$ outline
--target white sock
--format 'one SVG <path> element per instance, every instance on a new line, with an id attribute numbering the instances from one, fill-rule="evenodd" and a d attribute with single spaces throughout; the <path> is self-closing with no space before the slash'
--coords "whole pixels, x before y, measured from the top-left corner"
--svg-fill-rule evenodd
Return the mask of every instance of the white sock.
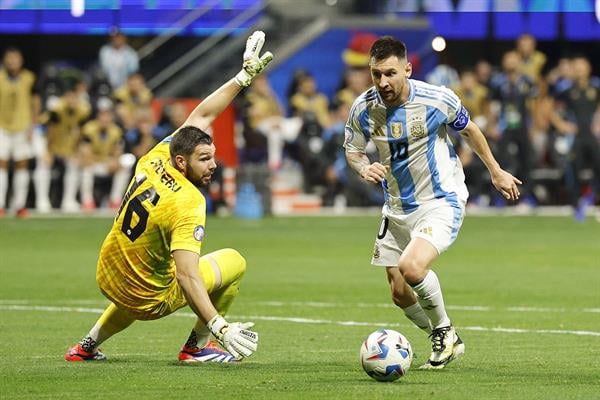
<path id="1" fill-rule="evenodd" d="M 30 175 L 28 169 L 16 169 L 14 175 L 14 186 L 13 195 L 14 193 L 13 202 L 13 209 L 18 210 L 24 208 L 26 203 L 28 192 Z"/>
<path id="2" fill-rule="evenodd" d="M 81 175 L 81 197 L 82 203 L 89 203 L 94 201 L 93 196 L 94 181 L 94 177 L 93 168 L 84 168 Z"/>
<path id="3" fill-rule="evenodd" d="M 6 208 L 6 198 L 8 186 L 8 173 L 7 169 L 0 169 L 0 209 L 2 209 Z"/>
<path id="4" fill-rule="evenodd" d="M 272 168 L 276 168 L 280 166 L 282 161 L 282 155 L 284 142 L 279 132 L 277 131 L 269 131 L 267 137 L 268 159 L 268 165 Z"/>
<path id="5" fill-rule="evenodd" d="M 417 302 L 410 306 L 403 308 L 402 309 L 408 319 L 413 322 L 416 326 L 424 331 L 428 334 L 432 332 L 431 322 L 429 318 L 425 313 L 423 309 L 420 304 Z"/>
<path id="6" fill-rule="evenodd" d="M 50 204 L 49 195 L 50 182 L 51 178 L 51 173 L 50 168 L 46 165 L 38 165 L 34 173 L 34 183 L 36 199 L 36 207 L 45 207 Z"/>
<path id="7" fill-rule="evenodd" d="M 412 287 L 418 297 L 418 301 L 424 312 L 430 319 L 433 329 L 451 325 L 451 322 L 446 312 L 445 308 L 440 284 L 437 275 L 430 269 L 424 280 L 418 284 Z"/>
<path id="8" fill-rule="evenodd" d="M 130 179 L 130 169 L 120 169 L 114 174 L 112 184 L 110 196 L 109 198 L 112 203 L 120 203 L 121 201 Z"/>
<path id="9" fill-rule="evenodd" d="M 79 180 L 79 173 L 77 165 L 71 162 L 67 162 L 67 164 L 63 180 L 63 194 L 62 203 L 71 205 L 76 203 L 76 197 L 78 188 Z"/>

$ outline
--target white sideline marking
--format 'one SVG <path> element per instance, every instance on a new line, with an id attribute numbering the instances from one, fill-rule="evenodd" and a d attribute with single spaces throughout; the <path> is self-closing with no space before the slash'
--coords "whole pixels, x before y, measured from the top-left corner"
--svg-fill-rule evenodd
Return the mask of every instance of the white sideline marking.
<path id="1" fill-rule="evenodd" d="M 389 327 L 397 327 L 402 325 L 398 323 L 380 322 L 347 321 L 340 321 L 324 319 L 315 319 L 296 317 L 280 317 L 272 316 L 242 315 L 236 316 L 232 316 L 232 318 L 243 320 L 254 320 L 271 321 L 288 322 L 304 324 L 325 324 L 345 326 L 365 326 L 374 327 L 378 326 Z M 565 334 L 571 335 L 600 337 L 600 332 L 576 330 L 559 330 L 537 329 L 504 328 L 500 327 L 492 328 L 477 326 L 464 326 L 459 329 L 474 331 L 506 333 Z M 101 314 L 105 309 L 78 307 L 23 305 L 0 305 L 0 310 L 13 311 L 31 311 L 54 312 L 72 312 Z M 180 313 L 173 314 L 176 316 L 190 318 L 196 318 L 196 315 L 192 313 Z"/>
<path id="2" fill-rule="evenodd" d="M 110 355 L 111 359 L 113 357 L 147 357 L 149 358 L 153 356 L 151 353 L 111 353 Z M 64 357 L 63 356 L 59 354 L 60 355 L 39 355 L 29 356 L 26 358 L 31 359 L 61 359 Z"/>
<path id="3" fill-rule="evenodd" d="M 520 306 L 513 306 L 496 309 L 488 306 L 472 306 L 446 305 L 446 309 L 458 311 L 478 311 L 485 312 L 501 310 L 512 312 L 539 312 L 554 313 L 577 312 L 586 312 L 600 313 L 600 308 L 569 309 L 563 308 L 532 307 Z M 328 302 L 302 302 L 294 301 L 290 302 L 272 301 L 261 301 L 256 303 L 263 306 L 282 307 L 286 306 L 293 307 L 333 308 L 396 308 L 395 304 L 387 303 L 366 303 L 348 304 Z"/>
<path id="4" fill-rule="evenodd" d="M 317 324 L 329 324 L 347 326 L 366 326 L 399 327 L 404 324 L 384 322 L 369 322 L 347 321 L 340 321 L 315 319 L 284 317 L 260 316 L 231 316 L 237 319 L 259 320 Z M 508 333 L 538 333 L 561 334 L 568 334 L 584 336 L 595 336 L 600 337 L 600 332 L 589 331 L 571 330 L 524 329 L 518 328 L 490 328 L 478 326 L 461 326 L 459 329 L 462 330 Z M 194 314 L 188 313 L 188 315 L 196 317 Z"/>
<path id="5" fill-rule="evenodd" d="M 450 310 L 471 311 L 482 311 L 484 312 L 493 310 L 491 309 L 493 308 L 486 306 L 465 306 L 449 305 L 445 307 Z"/>
<path id="6" fill-rule="evenodd" d="M 12 300 L 0 299 L 0 304 L 29 304 L 30 302 L 31 301 L 25 300 Z"/>
<path id="7" fill-rule="evenodd" d="M 26 305 L 0 305 L 0 310 L 15 311 L 36 311 L 59 312 L 67 312 L 90 313 L 103 313 L 105 309 L 97 308 L 72 307 L 56 306 L 48 306 Z"/>
<path id="8" fill-rule="evenodd" d="M 450 305 L 446 305 L 446 309 L 453 311 L 464 311 L 487 312 L 498 311 L 521 312 L 554 313 L 580 312 L 587 313 L 600 313 L 600 308 L 587 308 L 579 309 L 557 308 L 541 307 L 519 306 L 509 306 L 501 308 L 496 308 L 488 306 Z M 274 307 L 297 307 L 320 308 L 397 308 L 393 303 L 345 303 L 325 302 L 303 301 L 258 301 L 251 303 L 263 306 Z M 50 300 L 51 303 L 64 304 L 89 305 L 106 306 L 109 304 L 107 300 L 77 299 L 73 299 L 63 300 L 59 299 L 57 300 Z M 33 304 L 35 301 L 20 299 L 13 300 L 7 299 L 0 299 L 0 304 L 21 305 Z M 43 301 L 48 302 L 48 300 Z"/>
<path id="9" fill-rule="evenodd" d="M 325 308 L 347 308 L 351 307 L 362 308 L 396 308 L 395 304 L 387 303 L 364 303 L 348 304 L 325 302 L 292 302 L 270 301 L 261 301 L 256 304 L 267 306 L 278 307 L 292 306 L 290 307 L 302 307 Z M 480 311 L 490 311 L 490 307 L 482 306 L 457 306 L 447 305 L 446 308 L 450 310 Z"/>
<path id="10" fill-rule="evenodd" d="M 567 330 L 549 330 L 545 329 L 537 330 L 533 330 L 517 328 L 491 328 L 476 326 L 470 327 L 461 327 L 460 330 L 483 331 L 490 332 L 513 333 L 537 333 L 560 334 L 567 334 L 583 336 L 600 336 L 600 332 L 587 331 L 573 330 L 575 331 Z"/>
<path id="11" fill-rule="evenodd" d="M 546 308 L 526 307 L 510 307 L 506 308 L 507 311 L 522 312 L 554 312 L 561 313 L 566 312 L 566 308 Z M 585 308 L 583 311 L 585 312 Z"/>

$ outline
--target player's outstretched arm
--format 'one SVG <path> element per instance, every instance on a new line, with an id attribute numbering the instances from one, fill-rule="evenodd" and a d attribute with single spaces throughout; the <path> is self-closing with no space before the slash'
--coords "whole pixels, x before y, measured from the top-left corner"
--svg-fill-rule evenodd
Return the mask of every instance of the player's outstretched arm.
<path id="1" fill-rule="evenodd" d="M 184 250 L 174 250 L 173 255 L 176 266 L 176 278 L 190 307 L 202 322 L 206 323 L 211 332 L 223 346 L 229 352 L 237 359 L 241 359 L 250 356 L 256 351 L 258 343 L 258 333 L 249 330 L 254 323 L 228 323 L 217 311 L 211 301 L 203 281 L 198 271 L 199 255 L 195 252 Z"/>
<path id="2" fill-rule="evenodd" d="M 465 139 L 470 148 L 476 153 L 485 165 L 490 174 L 492 182 L 496 189 L 508 200 L 517 200 L 520 195 L 518 187 L 522 182 L 511 174 L 502 169 L 494 157 L 484 135 L 476 124 L 471 121 L 468 124 L 460 133 Z"/>
<path id="3" fill-rule="evenodd" d="M 207 129 L 218 115 L 229 105 L 242 88 L 249 86 L 254 78 L 263 71 L 268 64 L 273 58 L 272 53 L 267 51 L 261 57 L 260 55 L 265 39 L 265 34 L 261 31 L 256 31 L 248 37 L 243 57 L 243 66 L 236 76 L 224 84 L 206 98 L 194 109 L 183 125 L 191 125 L 203 130 Z"/>
<path id="4" fill-rule="evenodd" d="M 353 151 L 346 151 L 345 155 L 348 162 L 352 169 L 361 176 L 361 178 L 370 183 L 379 183 L 385 179 L 386 171 L 386 167 L 378 162 L 371 163 L 365 153 Z"/>

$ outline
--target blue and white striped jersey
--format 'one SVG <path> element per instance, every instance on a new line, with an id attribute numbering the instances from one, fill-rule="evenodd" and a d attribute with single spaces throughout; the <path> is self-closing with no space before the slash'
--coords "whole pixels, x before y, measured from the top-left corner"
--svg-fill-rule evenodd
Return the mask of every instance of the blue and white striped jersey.
<path id="1" fill-rule="evenodd" d="M 372 140 L 377 147 L 381 163 L 389 169 L 383 184 L 387 204 L 397 211 L 408 213 L 415 211 L 422 203 L 441 198 L 445 199 L 451 204 L 457 206 L 459 201 L 464 202 L 468 197 L 462 166 L 448 137 L 446 125 L 458 131 L 463 130 L 469 122 L 469 115 L 457 96 L 449 89 L 429 84 L 421 81 L 409 79 L 410 92 L 408 101 L 400 106 L 391 107 L 385 105 L 375 87 L 370 88 L 359 96 L 353 104 L 345 129 L 345 147 L 347 152 L 365 152 L 368 141 Z"/>

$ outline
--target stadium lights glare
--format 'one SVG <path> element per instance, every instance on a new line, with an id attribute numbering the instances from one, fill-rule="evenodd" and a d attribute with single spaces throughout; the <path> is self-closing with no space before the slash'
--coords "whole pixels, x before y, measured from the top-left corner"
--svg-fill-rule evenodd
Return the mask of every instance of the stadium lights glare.
<path id="1" fill-rule="evenodd" d="M 85 12 L 85 0 L 71 0 L 71 15 L 76 18 L 83 16 Z"/>
<path id="2" fill-rule="evenodd" d="M 440 36 L 437 36 L 433 38 L 431 45 L 434 51 L 438 52 L 442 52 L 446 47 L 446 42 L 444 38 Z"/>

